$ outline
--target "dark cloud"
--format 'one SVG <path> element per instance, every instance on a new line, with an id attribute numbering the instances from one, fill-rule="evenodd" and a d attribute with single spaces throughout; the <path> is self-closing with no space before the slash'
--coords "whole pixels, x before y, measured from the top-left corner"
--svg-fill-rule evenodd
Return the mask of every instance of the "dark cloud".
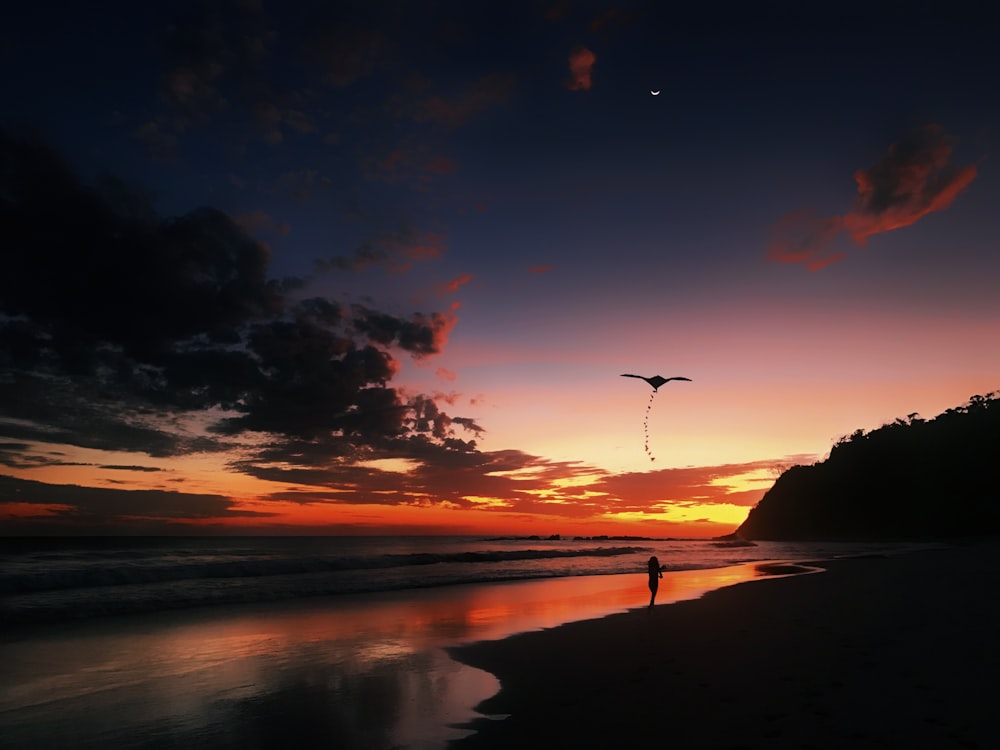
<path id="1" fill-rule="evenodd" d="M 318 7 L 297 9 L 291 18 L 259 3 L 240 0 L 210 0 L 190 6 L 171 7 L 171 19 L 160 50 L 164 59 L 159 89 L 163 112 L 141 124 L 134 134 L 146 144 L 149 155 L 160 162 L 177 159 L 178 143 L 188 130 L 211 125 L 224 125 L 229 146 L 241 151 L 253 139 L 280 146 L 288 138 L 321 137 L 329 110 L 321 105 L 328 84 L 342 87 L 370 73 L 386 38 L 329 18 Z M 283 42 L 295 35 L 309 40 L 297 47 L 289 47 Z M 291 173 L 299 181 L 308 175 Z"/>
<path id="2" fill-rule="evenodd" d="M 333 185 L 329 178 L 322 175 L 315 168 L 305 168 L 298 170 L 290 170 L 282 173 L 277 180 L 278 189 L 291 195 L 299 201 L 305 203 L 309 202 L 314 194 L 319 191 L 326 191 Z"/>
<path id="3" fill-rule="evenodd" d="M 496 72 L 488 74 L 468 84 L 462 91 L 451 97 L 435 96 L 423 100 L 417 104 L 413 118 L 418 122 L 431 122 L 451 128 L 459 127 L 480 114 L 509 101 L 515 86 L 515 78 L 512 74 Z"/>
<path id="4" fill-rule="evenodd" d="M 455 314 L 434 312 L 428 315 L 417 313 L 407 319 L 367 309 L 361 305 L 353 305 L 355 328 L 375 342 L 388 346 L 394 344 L 420 358 L 439 353 L 447 342 L 447 338 L 456 321 Z"/>
<path id="5" fill-rule="evenodd" d="M 530 503 L 540 481 L 550 478 L 571 476 L 576 472 L 594 473 L 594 469 L 577 464 L 557 463 L 515 450 L 488 452 L 457 449 L 424 437 L 413 437 L 393 445 L 392 457 L 410 459 L 413 467 L 406 471 L 382 471 L 372 466 L 338 462 L 323 466 L 305 466 L 244 464 L 241 469 L 258 478 L 299 485 L 296 489 L 275 493 L 271 498 L 307 502 L 323 501 L 350 504 L 372 504 L 403 505 L 418 503 L 440 504 L 468 508 L 475 507 L 471 497 L 504 498 L 507 506 L 519 503 Z M 532 478 L 517 478 L 509 474 L 521 471 L 535 472 Z"/>
<path id="6" fill-rule="evenodd" d="M 353 342 L 312 321 L 300 319 L 293 321 L 277 321 L 255 326 L 250 335 L 248 346 L 259 361 L 255 386 L 245 392 L 240 416 L 224 419 L 216 428 L 224 434 L 237 434 L 248 430 L 308 438 L 332 430 L 372 440 L 381 435 L 394 436 L 400 432 L 405 408 L 394 390 L 384 386 L 395 373 L 395 362 L 387 352 L 372 346 L 356 347 Z"/>
<path id="7" fill-rule="evenodd" d="M 473 432 L 478 435 L 483 433 L 484 429 L 473 420 L 469 418 L 461 417 L 451 418 L 452 423 L 457 424 L 463 427 L 467 430 Z"/>
<path id="8" fill-rule="evenodd" d="M 274 36 L 259 4 L 222 0 L 212 0 L 186 8 L 177 14 L 168 28 L 165 43 L 166 64 L 162 81 L 162 94 L 176 110 L 194 120 L 209 118 L 231 108 L 234 96 L 251 100 L 258 97 L 266 79 L 265 65 Z"/>
<path id="9" fill-rule="evenodd" d="M 418 465 L 429 463 L 443 463 L 449 467 L 462 460 L 476 466 L 476 459 L 459 459 L 460 454 L 476 454 L 476 441 L 460 439 L 459 434 L 481 435 L 483 428 L 470 418 L 449 416 L 439 408 L 435 399 L 418 394 L 401 406 L 396 393 L 369 387 L 367 397 L 339 416 L 338 431 L 312 435 L 305 432 L 259 446 L 250 456 L 232 462 L 231 468 L 255 477 L 272 481 L 333 488 L 343 491 L 364 484 L 364 492 L 398 490 L 402 498 L 412 486 L 412 471 L 404 474 L 382 471 L 362 464 L 366 461 L 379 458 L 402 459 Z M 355 435 L 365 436 L 365 441 L 356 440 Z"/>
<path id="10" fill-rule="evenodd" d="M 156 222 L 119 213 L 100 193 L 81 185 L 60 158 L 40 144 L 20 141 L 0 132 L 0 161 L 3 165 L 2 222 L 7 248 L 4 273 L 0 278 L 0 311 L 9 318 L 33 323 L 18 334 L 41 336 L 38 357 L 83 374 L 114 365 L 117 353 L 154 359 L 165 344 L 200 336 L 216 341 L 234 341 L 237 328 L 251 318 L 278 314 L 284 302 L 266 276 L 269 258 L 266 248 L 248 237 L 232 219 L 216 209 L 202 208 L 175 219 Z"/>
<path id="11" fill-rule="evenodd" d="M 817 270 L 844 258 L 847 253 L 831 249 L 835 240 L 844 233 L 857 245 L 865 245 L 870 237 L 880 233 L 910 226 L 928 214 L 947 208 L 976 177 L 978 171 L 974 165 L 958 167 L 949 164 L 955 144 L 940 125 L 930 124 L 913 131 L 899 142 L 891 145 L 885 157 L 868 169 L 859 169 L 854 175 L 858 190 L 852 210 L 843 216 L 819 217 L 808 211 L 799 211 L 787 215 L 774 226 L 768 250 L 769 259 L 779 262 L 803 263 L 811 270 Z"/>
<path id="12" fill-rule="evenodd" d="M 220 495 L 183 493 L 163 490 L 128 490 L 52 484 L 0 475 L 0 515 L 5 510 L 4 505 L 15 505 L 21 508 L 15 519 L 5 521 L 5 527 L 14 528 L 18 521 L 35 532 L 47 530 L 57 532 L 68 530 L 78 533 L 89 528 L 125 530 L 152 522 L 163 524 L 179 524 L 192 521 L 272 517 L 272 513 L 237 509 L 232 499 Z M 37 506 L 37 512 L 30 511 L 30 506 Z"/>
<path id="13" fill-rule="evenodd" d="M 64 444 L 99 450 L 124 450 L 144 453 L 154 457 L 170 457 L 192 452 L 220 450 L 225 446 L 210 438 L 185 434 L 172 428 L 173 414 L 153 407 L 139 395 L 122 388 L 103 387 L 92 379 L 59 374 L 37 375 L 0 368 L 0 436 L 43 444 Z"/>
<path id="14" fill-rule="evenodd" d="M 147 157 L 154 161 L 166 164 L 172 164 L 176 162 L 178 157 L 178 135 L 170 125 L 162 119 L 156 118 L 144 122 L 135 129 L 132 135 L 144 145 Z"/>
<path id="15" fill-rule="evenodd" d="M 360 244 L 352 254 L 335 256 L 316 261 L 317 272 L 321 274 L 334 270 L 347 271 L 361 271 L 371 267 L 387 265 L 391 255 L 383 248 L 370 241 L 365 241 Z"/>
<path id="16" fill-rule="evenodd" d="M 620 8 L 610 8 L 601 11 L 593 18 L 589 24 L 590 31 L 596 33 L 601 33 L 604 38 L 608 39 L 635 21 L 635 15 L 633 12 L 624 10 Z"/>
<path id="17" fill-rule="evenodd" d="M 371 75 L 392 56 L 395 45 L 382 31 L 353 24 L 328 25 L 322 22 L 313 32 L 313 39 L 307 45 L 307 54 L 319 64 L 328 83 L 337 88 L 344 88 Z"/>
<path id="18" fill-rule="evenodd" d="M 279 281 L 268 278 L 269 251 L 235 220 L 217 209 L 202 208 L 175 219 L 159 219 L 140 194 L 112 181 L 100 191 L 82 185 L 59 157 L 43 145 L 0 134 L 0 222 L 5 232 L 5 270 L 0 276 L 0 435 L 17 442 L 62 443 L 97 449 L 134 451 L 160 457 L 231 447 L 231 439 L 247 432 L 270 433 L 290 440 L 328 435 L 363 445 L 435 430 L 388 384 L 398 368 L 393 349 L 421 358 L 440 352 L 455 321 L 453 310 L 399 317 L 365 307 L 346 308 L 331 299 L 294 297 L 301 285 L 294 279 Z M 403 233 L 384 242 L 386 250 L 413 260 L 438 253 L 436 236 Z M 197 413 L 211 425 L 207 433 L 182 427 Z"/>
<path id="19" fill-rule="evenodd" d="M 451 433 L 452 418 L 442 412 L 433 399 L 425 397 L 418 397 L 413 403 L 413 422 L 418 432 L 427 433 L 442 439 L 448 437 Z"/>
<path id="20" fill-rule="evenodd" d="M 360 243 L 352 254 L 334 256 L 318 260 L 315 265 L 317 273 L 327 273 L 333 271 L 362 271 L 372 267 L 380 267 L 395 272 L 404 272 L 410 269 L 414 263 L 439 258 L 445 250 L 444 237 L 439 233 L 419 230 L 411 225 L 405 224 L 395 229 L 381 231 Z"/>
<path id="21" fill-rule="evenodd" d="M 427 163 L 423 165 L 423 169 L 431 173 L 439 175 L 448 175 L 453 173 L 458 169 L 458 165 L 454 160 L 442 155 L 438 155 L 431 158 Z"/>
<path id="22" fill-rule="evenodd" d="M 418 192 L 427 192 L 435 183 L 456 173 L 460 167 L 457 161 L 440 153 L 435 153 L 435 149 L 428 143 L 416 140 L 412 135 L 407 135 L 390 147 L 381 142 L 366 145 L 359 153 L 359 166 L 366 180 L 391 185 L 405 185 Z"/>
<path id="23" fill-rule="evenodd" d="M 69 462 L 60 457 L 65 454 L 53 451 L 46 451 L 42 452 L 36 451 L 33 444 L 25 442 L 0 442 L 0 464 L 15 469 L 33 469 L 54 466 L 67 466 L 86 465 L 76 462 Z"/>
<path id="24" fill-rule="evenodd" d="M 264 211 L 258 210 L 248 213 L 239 215 L 234 218 L 238 225 L 249 233 L 254 234 L 261 232 L 282 236 L 287 235 L 292 228 L 286 223 L 280 222 Z"/>

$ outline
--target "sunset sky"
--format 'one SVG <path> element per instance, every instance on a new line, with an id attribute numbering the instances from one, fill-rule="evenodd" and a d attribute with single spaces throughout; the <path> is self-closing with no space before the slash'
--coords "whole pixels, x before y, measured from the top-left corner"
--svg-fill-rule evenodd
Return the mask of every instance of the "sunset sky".
<path id="1" fill-rule="evenodd" d="M 529 2 L 127 2 L 94 16 L 88 4 L 21 3 L 0 29 L 0 227 L 0 533 L 439 533 L 706 536 L 731 533 L 786 466 L 822 460 L 840 437 L 917 412 L 926 418 L 1000 388 L 1000 172 L 994 159 L 1000 133 L 1000 71 L 993 26 L 958 3 L 915 12 L 910 5 L 755 3 L 679 11 L 665 3 Z M 689 377 L 660 387 L 647 416 L 651 386 L 621 373 Z"/>

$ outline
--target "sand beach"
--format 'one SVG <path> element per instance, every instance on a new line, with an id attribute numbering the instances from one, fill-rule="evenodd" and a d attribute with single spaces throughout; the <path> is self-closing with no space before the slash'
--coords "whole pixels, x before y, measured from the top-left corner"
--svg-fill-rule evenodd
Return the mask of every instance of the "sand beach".
<path id="1" fill-rule="evenodd" d="M 653 743 L 679 748 L 746 750 L 753 748 L 979 748 L 996 747 L 1000 616 L 1000 602 L 994 594 L 1000 567 L 996 542 L 913 553 L 821 562 L 824 572 L 748 582 L 714 591 L 697 600 L 662 605 L 452 649 L 453 657 L 498 676 L 503 689 L 480 706 L 481 711 L 508 718 L 476 720 L 477 733 L 454 743 L 454 750 L 523 747 L 644 747 Z"/>

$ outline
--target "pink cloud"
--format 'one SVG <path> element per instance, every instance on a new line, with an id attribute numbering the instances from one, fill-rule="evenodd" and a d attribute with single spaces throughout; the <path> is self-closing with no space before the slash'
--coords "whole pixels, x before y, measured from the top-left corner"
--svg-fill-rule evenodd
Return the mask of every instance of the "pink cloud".
<path id="1" fill-rule="evenodd" d="M 453 371 L 443 367 L 436 368 L 435 375 L 441 379 L 450 382 L 454 382 L 457 378 L 457 374 Z"/>
<path id="2" fill-rule="evenodd" d="M 553 265 L 536 265 L 528 267 L 529 272 L 537 274 L 543 274 L 548 272 L 553 269 Z"/>

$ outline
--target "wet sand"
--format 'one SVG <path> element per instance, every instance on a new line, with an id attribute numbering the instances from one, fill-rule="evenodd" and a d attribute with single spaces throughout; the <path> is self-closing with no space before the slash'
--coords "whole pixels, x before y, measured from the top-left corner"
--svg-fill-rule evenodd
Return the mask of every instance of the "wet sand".
<path id="1" fill-rule="evenodd" d="M 662 605 L 451 649 L 453 657 L 498 676 L 503 689 L 479 706 L 483 712 L 508 718 L 474 720 L 475 734 L 454 743 L 454 750 L 550 747 L 626 748 L 659 745 L 688 749 L 875 748 L 992 748 L 1000 742 L 994 716 L 1000 693 L 1000 600 L 995 594 L 1000 574 L 1000 544 L 994 542 L 914 553 L 822 562 L 825 572 L 755 581 L 713 591 L 698 600 Z"/>

